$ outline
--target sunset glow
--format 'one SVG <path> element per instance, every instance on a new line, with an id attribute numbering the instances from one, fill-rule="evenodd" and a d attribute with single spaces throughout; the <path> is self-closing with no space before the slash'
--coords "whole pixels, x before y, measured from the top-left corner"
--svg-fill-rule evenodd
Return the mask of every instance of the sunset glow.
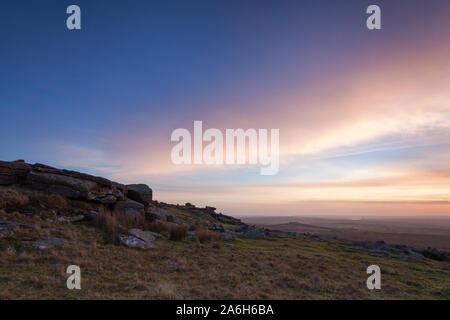
<path id="1" fill-rule="evenodd" d="M 1 46 L 10 46 L 10 51 L 0 53 L 5 64 L 0 79 L 2 101 L 1 118 L 18 124 L 14 131 L 4 126 L 0 128 L 3 160 L 25 159 L 29 162 L 44 162 L 57 166 L 78 169 L 127 183 L 144 182 L 151 186 L 158 200 L 176 203 L 192 202 L 201 205 L 214 204 L 220 211 L 238 216 L 249 215 L 450 215 L 450 69 L 449 4 L 404 7 L 390 2 L 385 4 L 387 14 L 381 32 L 372 33 L 363 28 L 363 5 L 348 0 L 343 8 L 332 7 L 325 13 L 311 4 L 312 16 L 320 14 L 327 23 L 321 24 L 301 11 L 283 9 L 254 11 L 251 19 L 242 11 L 222 10 L 220 17 L 201 17 L 203 24 L 211 23 L 211 29 L 200 29 L 195 6 L 186 10 L 184 16 L 172 18 L 173 30 L 164 18 L 155 19 L 151 24 L 169 28 L 164 35 L 150 31 L 144 36 L 129 31 L 136 26 L 146 28 L 148 22 L 136 11 L 129 13 L 133 20 L 111 22 L 109 29 L 97 26 L 94 20 L 86 22 L 91 33 L 102 37 L 69 38 L 57 32 L 52 38 L 38 30 L 20 29 L 22 37 L 8 38 L 7 29 L 2 28 Z M 278 175 L 265 177 L 258 174 L 259 166 L 175 165 L 170 161 L 170 133 L 177 128 L 191 128 L 195 120 L 201 120 L 209 128 L 280 128 L 280 167 Z M 32 50 L 20 51 L 20 39 L 26 37 L 42 42 Z M 47 74 L 40 74 L 31 56 L 40 58 L 39 65 L 47 68 Z M 98 9 L 86 2 L 85 6 L 92 18 Z M 159 17 L 174 13 L 168 8 L 160 8 Z M 30 124 L 40 123 L 41 132 L 32 132 Z M 62 40 L 57 46 L 51 43 L 51 38 Z M 40 110 L 31 117 L 27 110 Z M 12 10 L 9 20 L 20 13 Z M 68 93 L 75 86 L 78 94 Z M 96 93 L 90 89 L 95 81 Z M 282 24 L 276 15 L 284 16 Z M 55 49 L 47 53 L 46 46 Z M 107 11 L 102 19 L 110 18 Z M 17 79 L 25 80 L 20 86 Z"/>

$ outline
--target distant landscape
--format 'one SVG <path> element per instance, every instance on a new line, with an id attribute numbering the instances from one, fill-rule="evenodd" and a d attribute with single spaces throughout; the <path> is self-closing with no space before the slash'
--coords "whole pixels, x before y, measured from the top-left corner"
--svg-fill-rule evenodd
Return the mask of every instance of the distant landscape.
<path id="1" fill-rule="evenodd" d="M 243 221 L 277 230 L 285 231 L 311 233 L 318 233 L 332 237 L 336 237 L 344 239 L 363 241 L 384 241 L 390 244 L 401 244 L 421 248 L 434 247 L 443 250 L 450 251 L 450 217 L 366 217 L 362 219 L 348 218 L 302 217 L 288 216 L 274 217 L 242 217 Z"/>

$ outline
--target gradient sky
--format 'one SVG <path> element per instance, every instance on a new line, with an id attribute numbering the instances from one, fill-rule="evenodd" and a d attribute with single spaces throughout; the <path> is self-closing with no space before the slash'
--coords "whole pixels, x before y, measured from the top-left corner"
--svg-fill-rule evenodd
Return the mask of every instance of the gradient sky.
<path id="1" fill-rule="evenodd" d="M 3 0 L 0 8 L 0 160 L 23 159 L 86 172 L 126 183 L 147 183 L 153 188 L 156 199 L 166 202 L 216 206 L 226 214 L 241 215 L 450 215 L 450 1 L 369 1 L 250 1 L 216 0 L 171 1 Z M 171 132 L 177 128 L 193 129 L 193 120 L 202 120 L 205 128 L 280 128 L 280 170 L 277 176 L 259 176 L 259 166 L 176 166 L 171 163 Z M 382 30 L 370 31 L 365 27 L 366 7 L 377 3 L 382 9 Z M 69 31 L 66 27 L 66 7 L 71 4 L 80 5 L 82 12 L 82 31 Z"/>

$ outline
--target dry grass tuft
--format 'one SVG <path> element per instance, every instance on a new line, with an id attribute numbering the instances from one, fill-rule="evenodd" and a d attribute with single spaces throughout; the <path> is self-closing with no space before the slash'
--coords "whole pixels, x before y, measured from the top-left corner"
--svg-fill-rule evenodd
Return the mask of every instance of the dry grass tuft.
<path id="1" fill-rule="evenodd" d="M 104 207 L 100 207 L 99 212 L 95 220 L 95 225 L 99 228 L 104 231 L 104 238 L 106 243 L 118 244 L 118 237 L 120 229 L 130 229 L 134 228 L 145 229 L 145 218 L 140 216 L 134 215 L 129 215 L 123 214 L 117 215 L 112 213 L 111 211 Z"/>
<path id="2" fill-rule="evenodd" d="M 62 196 L 58 194 L 52 194 L 48 197 L 47 202 L 50 207 L 51 207 L 59 209 L 63 209 L 67 207 L 68 205 L 68 203 L 66 199 Z"/>
<path id="3" fill-rule="evenodd" d="M 117 216 L 113 215 L 110 211 L 103 208 L 101 208 L 95 220 L 95 225 L 99 228 L 104 231 L 104 238 L 105 242 L 114 244 L 118 244 L 118 240 L 119 224 Z"/>
<path id="4" fill-rule="evenodd" d="M 29 200 L 29 198 L 25 195 L 12 188 L 0 188 L 0 208 L 13 208 L 22 207 L 28 204 Z"/>
<path id="5" fill-rule="evenodd" d="M 214 244 L 213 245 L 213 246 L 222 245 L 221 234 L 203 229 L 198 229 L 197 233 L 196 234 L 195 239 L 197 243 L 204 243 L 209 241 Z"/>
<path id="6" fill-rule="evenodd" d="M 135 228 L 144 229 L 145 227 L 145 217 L 137 215 L 123 214 L 121 214 L 117 216 L 118 223 L 123 227 L 127 229 Z"/>
<path id="7" fill-rule="evenodd" d="M 169 231 L 169 227 L 168 226 L 165 222 L 158 220 L 159 221 L 152 222 L 150 225 L 150 230 L 154 232 L 160 233 L 162 232 Z"/>
<path id="8" fill-rule="evenodd" d="M 187 234 L 187 230 L 188 230 L 187 226 L 183 225 L 179 225 L 175 226 L 171 226 L 169 229 L 169 239 L 175 241 L 181 241 L 185 239 Z"/>

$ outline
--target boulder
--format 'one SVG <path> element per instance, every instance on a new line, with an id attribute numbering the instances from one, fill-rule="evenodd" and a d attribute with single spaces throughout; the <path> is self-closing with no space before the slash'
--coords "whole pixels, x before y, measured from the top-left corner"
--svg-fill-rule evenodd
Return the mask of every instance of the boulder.
<path id="1" fill-rule="evenodd" d="M 131 235 L 119 235 L 119 238 L 120 244 L 129 247 L 139 248 L 143 249 L 156 248 L 156 247 L 153 243 L 149 243 L 135 236 Z"/>
<path id="2" fill-rule="evenodd" d="M 120 201 L 115 204 L 113 213 L 119 215 L 129 215 L 139 217 L 144 217 L 144 205 L 138 202 L 131 200 L 126 200 L 124 201 Z"/>
<path id="3" fill-rule="evenodd" d="M 25 179 L 28 173 L 31 169 L 31 165 L 27 164 L 22 160 L 19 160 L 11 162 L 0 161 L 0 185 L 8 185 L 22 183 Z"/>
<path id="4" fill-rule="evenodd" d="M 145 184 L 132 184 L 126 186 L 127 190 L 127 197 L 133 200 L 141 203 L 147 206 L 152 202 L 152 189 L 148 186 Z"/>

